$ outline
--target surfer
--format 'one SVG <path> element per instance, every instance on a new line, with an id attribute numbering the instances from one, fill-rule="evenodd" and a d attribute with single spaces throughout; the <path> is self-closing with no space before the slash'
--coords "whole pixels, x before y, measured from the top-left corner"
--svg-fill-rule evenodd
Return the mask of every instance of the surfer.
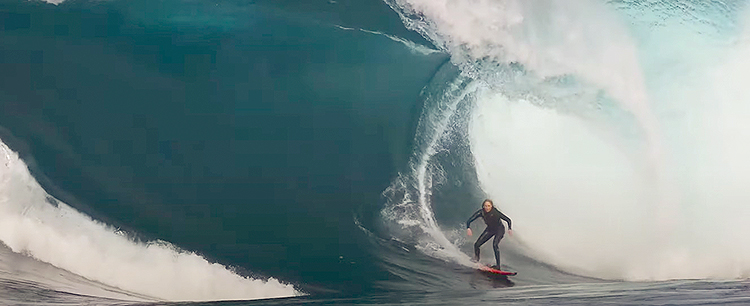
<path id="1" fill-rule="evenodd" d="M 503 237 L 505 232 L 505 228 L 501 221 L 504 220 L 508 223 L 508 232 L 512 235 L 511 219 L 495 208 L 492 200 L 486 199 L 482 204 L 482 209 L 479 210 L 472 215 L 467 222 L 467 235 L 472 236 L 470 225 L 473 221 L 480 217 L 482 217 L 486 225 L 484 232 L 480 235 L 474 245 L 475 256 L 474 259 L 477 263 L 479 261 L 480 247 L 494 236 L 493 247 L 498 270 L 500 267 L 500 257 L 498 244 Z"/>

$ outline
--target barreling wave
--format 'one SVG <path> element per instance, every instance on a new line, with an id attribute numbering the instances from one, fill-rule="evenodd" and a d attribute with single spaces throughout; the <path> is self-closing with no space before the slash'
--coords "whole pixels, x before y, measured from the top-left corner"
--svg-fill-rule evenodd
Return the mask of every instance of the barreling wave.
<path id="1" fill-rule="evenodd" d="M 428 228 L 426 238 L 441 249 L 460 249 L 467 242 L 458 238 L 460 225 L 443 210 L 467 215 L 479 206 L 448 202 L 446 186 L 434 182 L 456 179 L 456 175 L 443 171 L 453 160 L 471 160 L 463 165 L 475 171 L 479 191 L 466 187 L 470 198 L 493 197 L 514 221 L 517 241 L 527 247 L 524 253 L 569 272 L 601 278 L 635 280 L 687 278 L 742 278 L 750 274 L 749 248 L 736 234 L 749 230 L 736 216 L 750 213 L 744 203 L 749 195 L 739 186 L 748 179 L 746 155 L 749 126 L 739 119 L 749 114 L 750 98 L 740 84 L 746 75 L 748 61 L 739 56 L 748 50 L 747 33 L 741 26 L 748 18 L 742 6 L 721 1 L 680 3 L 670 1 L 642 4 L 625 1 L 481 1 L 477 2 L 397 0 L 387 2 L 400 14 L 405 24 L 451 54 L 452 62 L 461 69 L 460 83 L 471 83 L 458 95 L 441 95 L 435 103 L 429 95 L 419 125 L 439 127 L 418 129 L 414 166 L 392 183 L 384 213 L 396 225 Z M 470 150 L 441 150 L 468 141 Z M 443 129 L 445 118 L 466 123 Z M 432 162 L 438 151 L 454 157 Z M 466 113 L 447 107 L 463 103 Z M 405 234 L 395 229 L 394 235 L 402 238 Z M 468 140 L 450 135 L 465 135 Z"/>
<path id="2" fill-rule="evenodd" d="M 381 213 L 384 220 L 397 235 L 406 239 L 423 251 L 444 259 L 467 265 L 471 264 L 469 257 L 462 253 L 442 231 L 433 211 L 433 189 L 445 181 L 448 174 L 462 169 L 444 169 L 435 155 L 459 148 L 450 143 L 453 134 L 463 130 L 459 127 L 465 124 L 462 120 L 461 112 L 466 112 L 467 103 L 470 99 L 469 95 L 476 91 L 476 84 L 469 78 L 458 76 L 452 65 L 448 63 L 443 66 L 423 92 L 425 106 L 417 127 L 413 156 L 409 164 L 409 171 L 401 173 L 384 193 L 387 203 Z"/>

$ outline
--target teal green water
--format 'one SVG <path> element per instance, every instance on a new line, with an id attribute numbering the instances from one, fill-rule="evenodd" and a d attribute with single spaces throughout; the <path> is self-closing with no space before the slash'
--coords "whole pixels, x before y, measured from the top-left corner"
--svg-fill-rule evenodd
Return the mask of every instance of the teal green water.
<path id="1" fill-rule="evenodd" d="M 129 230 L 147 240 L 162 239 L 220 262 L 256 273 L 334 290 L 358 292 L 369 290 L 374 280 L 387 278 L 374 263 L 362 233 L 354 224 L 356 214 L 367 224 L 373 224 L 382 191 L 409 156 L 413 127 L 420 111 L 419 92 L 447 57 L 443 54 L 422 55 L 385 36 L 337 27 L 391 30 L 401 21 L 384 3 L 370 2 L 360 5 L 381 11 L 379 18 L 367 20 L 327 9 L 327 4 L 293 9 L 274 3 L 154 1 L 68 2 L 58 7 L 36 2 L 4 1 L 1 9 L 4 25 L 0 55 L 2 66 L 0 121 L 16 140 L 2 139 L 22 151 L 51 194 L 96 218 Z"/>
<path id="2" fill-rule="evenodd" d="M 431 115 L 443 109 L 442 95 L 454 94 L 471 82 L 449 59 L 449 55 L 407 27 L 390 5 L 378 0 L 352 1 L 194 1 L 160 0 L 67 1 L 57 6 L 40 1 L 0 0 L 0 140 L 19 154 L 37 180 L 51 196 L 46 201 L 55 207 L 59 200 L 137 241 L 166 241 L 183 250 L 197 253 L 243 276 L 265 279 L 272 277 L 294 285 L 308 296 L 274 300 L 206 303 L 233 305 L 359 304 L 457 305 L 462 304 L 572 305 L 581 304 L 742 304 L 748 302 L 747 281 L 686 281 L 633 283 L 595 279 L 570 274 L 516 251 L 503 249 L 503 257 L 520 274 L 515 278 L 495 279 L 429 255 L 415 242 L 421 233 L 396 234 L 384 216 L 386 206 L 399 213 L 398 201 L 423 191 L 409 184 L 419 156 L 430 149 Z M 429 197 L 435 217 L 446 231 L 459 227 L 485 196 L 474 171 L 467 120 L 449 119 L 448 144 L 432 157 Z M 122 301 L 53 289 L 58 278 L 39 278 L 38 271 L 86 283 L 45 265 L 41 268 L 0 245 L 0 291 L 0 304 L 116 304 Z M 629 1 L 611 1 L 623 12 L 640 12 L 640 6 Z M 513 63 L 497 74 L 525 74 L 523 65 Z M 460 101 L 454 112 L 467 118 L 474 105 Z M 642 24 L 633 26 L 639 35 L 647 36 Z M 469 255 L 471 242 L 458 248 Z M 115 292 L 104 280 L 101 290 Z M 517 95 L 524 95 L 526 88 L 515 88 Z"/>

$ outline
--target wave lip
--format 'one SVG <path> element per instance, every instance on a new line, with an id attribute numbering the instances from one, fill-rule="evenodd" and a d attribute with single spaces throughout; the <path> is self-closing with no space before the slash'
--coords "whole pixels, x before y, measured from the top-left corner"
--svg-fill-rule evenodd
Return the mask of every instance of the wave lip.
<path id="1" fill-rule="evenodd" d="M 431 243 L 467 244 L 461 239 L 446 239 L 457 227 L 436 217 L 437 195 L 445 196 L 445 182 L 454 180 L 449 161 L 471 158 L 480 189 L 471 195 L 493 197 L 510 217 L 530 256 L 568 272 L 599 278 L 640 281 L 697 278 L 730 279 L 747 277 L 750 270 L 747 259 L 748 247 L 738 235 L 749 228 L 738 216 L 748 216 L 744 186 L 748 180 L 747 144 L 750 129 L 747 122 L 749 99 L 746 88 L 748 31 L 738 26 L 749 21 L 746 8 L 720 2 L 696 5 L 664 1 L 652 4 L 621 2 L 535 0 L 521 1 L 387 0 L 401 16 L 405 24 L 448 52 L 463 76 L 479 84 L 463 96 L 471 112 L 441 111 L 441 105 L 454 105 L 458 100 L 427 103 L 420 124 L 439 124 L 443 117 L 463 117 L 453 120 L 470 124 L 415 136 L 438 144 L 417 147 L 431 154 L 414 156 L 418 161 L 409 174 L 397 178 L 392 186 L 406 186 L 408 198 L 387 207 L 386 211 L 408 207 L 421 210 L 416 224 L 438 231 Z M 468 136 L 469 152 L 454 149 L 459 146 L 455 135 Z M 417 178 L 417 182 L 402 183 L 402 177 Z M 469 211 L 463 203 L 453 210 Z M 660 18 L 676 15 L 681 18 Z"/>

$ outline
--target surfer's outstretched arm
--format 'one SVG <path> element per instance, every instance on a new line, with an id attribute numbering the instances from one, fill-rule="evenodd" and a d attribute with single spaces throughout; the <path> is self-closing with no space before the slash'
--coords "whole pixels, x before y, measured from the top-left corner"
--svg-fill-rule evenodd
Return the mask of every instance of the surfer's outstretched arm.
<path id="1" fill-rule="evenodd" d="M 472 234 L 470 227 L 471 222 L 472 222 L 478 218 L 481 217 L 482 213 L 482 209 L 480 209 L 471 216 L 466 223 L 467 231 L 467 233 L 470 237 Z"/>
<path id="2" fill-rule="evenodd" d="M 472 222 L 478 218 L 481 217 L 482 213 L 482 209 L 481 209 L 477 211 L 467 220 L 466 225 L 467 229 L 471 227 L 470 226 L 471 222 Z"/>
<path id="3" fill-rule="evenodd" d="M 500 213 L 500 219 L 501 219 L 507 222 L 508 226 L 509 233 L 512 233 L 512 226 L 511 219 L 501 212 Z"/>

